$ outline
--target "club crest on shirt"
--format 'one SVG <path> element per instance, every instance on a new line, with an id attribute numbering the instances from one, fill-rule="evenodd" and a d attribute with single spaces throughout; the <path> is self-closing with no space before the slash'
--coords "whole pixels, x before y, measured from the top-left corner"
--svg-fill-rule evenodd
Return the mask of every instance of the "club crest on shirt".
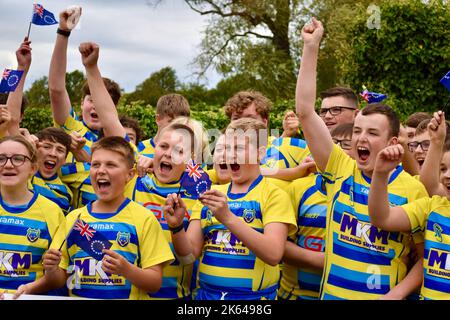
<path id="1" fill-rule="evenodd" d="M 443 229 L 442 228 L 439 224 L 435 223 L 434 222 L 433 227 L 434 235 L 436 239 L 440 242 L 444 241 L 443 240 L 442 237 L 442 233 Z"/>
<path id="2" fill-rule="evenodd" d="M 206 221 L 207 225 L 211 225 L 213 223 L 212 218 L 213 220 L 213 215 L 212 211 L 208 209 L 206 213 Z"/>
<path id="3" fill-rule="evenodd" d="M 26 235 L 28 240 L 33 243 L 37 241 L 39 239 L 41 230 L 39 229 L 28 228 L 27 230 L 27 234 Z"/>
<path id="4" fill-rule="evenodd" d="M 130 241 L 130 233 L 126 232 L 120 232 L 120 230 L 117 234 L 116 242 L 122 247 L 124 247 L 128 245 Z"/>
<path id="5" fill-rule="evenodd" d="M 256 213 L 254 209 L 244 209 L 243 212 L 243 218 L 246 223 L 250 223 L 254 221 L 256 214 Z"/>

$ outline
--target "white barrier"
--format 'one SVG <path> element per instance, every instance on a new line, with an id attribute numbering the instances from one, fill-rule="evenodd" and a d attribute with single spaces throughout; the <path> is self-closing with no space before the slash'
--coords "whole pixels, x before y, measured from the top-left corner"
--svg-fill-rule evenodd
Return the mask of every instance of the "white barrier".
<path id="1" fill-rule="evenodd" d="M 72 297 L 56 296 L 36 295 L 29 295 L 25 294 L 20 296 L 17 300 L 95 300 L 93 299 L 80 298 Z M 13 300 L 13 294 L 9 294 L 8 293 L 4 294 L 4 300 Z"/>

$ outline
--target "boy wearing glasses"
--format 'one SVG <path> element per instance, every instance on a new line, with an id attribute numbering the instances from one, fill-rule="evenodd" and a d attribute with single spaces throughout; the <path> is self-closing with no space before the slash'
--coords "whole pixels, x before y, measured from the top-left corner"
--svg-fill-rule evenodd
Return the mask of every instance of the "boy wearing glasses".
<path id="1" fill-rule="evenodd" d="M 426 120 L 422 121 L 416 129 L 414 136 L 408 144 L 409 151 L 413 153 L 415 159 L 418 163 L 421 169 L 425 160 L 430 144 L 430 137 L 427 130 L 427 126 L 431 119 Z"/>
<path id="2" fill-rule="evenodd" d="M 421 262 L 416 264 L 408 275 L 406 265 L 403 259 L 409 252 L 409 233 L 394 233 L 374 227 L 370 223 L 367 203 L 376 156 L 378 152 L 387 146 L 397 144 L 400 127 L 399 119 L 390 107 L 382 104 L 371 104 L 355 116 L 352 138 L 352 159 L 333 143 L 328 127 L 323 124 L 321 117 L 314 112 L 317 61 L 323 30 L 322 23 L 313 18 L 312 23 L 304 27 L 302 31 L 304 47 L 296 90 L 296 108 L 309 148 L 318 168 L 330 183 L 326 183 L 327 202 L 326 225 L 326 241 L 324 271 L 320 289 L 322 299 L 403 299 L 420 285 Z M 394 205 L 402 205 L 427 195 L 425 188 L 398 166 L 390 175 L 388 188 L 390 202 Z M 416 245 L 421 244 L 418 238 Z"/>
<path id="3" fill-rule="evenodd" d="M 340 124 L 348 123 L 352 123 L 359 110 L 358 107 L 358 99 L 355 93 L 350 88 L 340 87 L 334 87 L 320 93 L 322 100 L 321 107 L 319 111 L 319 115 L 326 125 L 330 132 Z"/>

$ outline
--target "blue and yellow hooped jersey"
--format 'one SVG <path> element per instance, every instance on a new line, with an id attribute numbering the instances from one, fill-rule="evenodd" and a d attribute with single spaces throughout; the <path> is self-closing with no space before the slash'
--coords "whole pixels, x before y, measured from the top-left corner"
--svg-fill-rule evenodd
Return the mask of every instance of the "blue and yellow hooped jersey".
<path id="1" fill-rule="evenodd" d="M 266 155 L 261 162 L 262 167 L 274 169 L 275 168 L 282 169 L 296 167 L 301 163 L 303 159 L 307 157 L 310 153 L 305 141 L 301 139 L 295 138 L 287 138 L 279 137 L 272 141 L 271 145 L 267 147 Z"/>
<path id="2" fill-rule="evenodd" d="M 163 207 L 168 194 L 177 193 L 180 189 L 180 194 L 187 207 L 188 211 L 185 216 L 184 221 L 185 230 L 187 229 L 192 210 L 197 201 L 190 198 L 190 195 L 186 194 L 184 190 L 179 188 L 180 186 L 178 182 L 170 184 L 163 184 L 159 182 L 155 176 L 148 175 L 142 178 L 135 176 L 127 185 L 125 192 L 125 196 L 135 201 L 151 211 L 157 219 L 161 225 L 166 239 L 169 243 L 175 257 L 176 257 L 172 242 L 172 237 L 163 213 Z M 179 260 L 175 259 L 172 263 L 164 268 L 163 273 L 163 283 L 161 288 L 158 292 L 149 294 L 150 298 L 155 299 L 166 299 L 189 298 L 191 294 L 190 288 L 192 273 L 192 265 L 184 265 L 180 264 Z"/>
<path id="3" fill-rule="evenodd" d="M 441 300 L 446 300 L 450 299 L 450 202 L 446 197 L 434 196 L 432 198 L 426 197 L 407 204 L 402 207 L 406 212 L 410 220 L 412 231 L 419 230 L 423 231 L 425 235 L 425 246 L 423 264 L 423 281 L 421 289 L 421 295 L 424 299 Z"/>
<path id="4" fill-rule="evenodd" d="M 65 125 L 60 126 L 54 122 L 55 127 L 59 127 L 63 129 L 68 135 L 73 132 L 77 132 L 86 139 L 86 143 L 83 147 L 87 154 L 91 155 L 91 150 L 92 144 L 98 140 L 99 132 L 91 129 L 86 125 L 84 121 L 79 120 L 72 107 L 70 112 L 64 124 Z M 72 163 L 76 161 L 72 153 L 69 153 L 66 159 L 66 163 Z"/>
<path id="5" fill-rule="evenodd" d="M 0 290 L 15 291 L 20 285 L 32 282 L 42 277 L 44 272 L 42 262 L 42 257 L 49 247 L 58 229 L 59 225 L 64 223 L 64 216 L 60 208 L 53 202 L 38 193 L 34 192 L 33 197 L 27 205 L 23 206 L 14 206 L 6 204 L 0 196 Z"/>
<path id="6" fill-rule="evenodd" d="M 406 267 L 402 258 L 409 253 L 409 234 L 385 231 L 371 225 L 368 210 L 368 196 L 370 188 L 371 179 L 362 173 L 357 167 L 356 161 L 352 159 L 336 145 L 334 145 L 325 170 L 323 174 L 327 180 L 327 241 L 325 265 L 321 290 L 321 299 L 377 299 L 388 292 L 406 276 Z M 404 171 L 399 165 L 391 174 L 388 185 L 388 195 L 391 206 L 396 206 L 405 204 L 428 195 L 423 185 Z"/>
<path id="7" fill-rule="evenodd" d="M 298 230 L 294 240 L 297 245 L 302 248 L 313 251 L 324 252 L 325 248 L 326 224 L 326 214 L 327 210 L 326 201 L 326 190 L 325 181 L 320 174 L 316 174 L 303 178 L 295 180 L 290 186 L 288 191 L 294 210 L 297 214 L 297 220 Z M 308 268 L 300 268 L 283 263 L 282 274 L 280 285 L 279 296 L 284 299 L 294 300 L 301 299 L 318 299 L 319 295 L 322 272 Z"/>
<path id="8" fill-rule="evenodd" d="M 60 175 L 61 179 L 64 183 L 70 187 L 73 194 L 72 207 L 75 209 L 80 208 L 97 199 L 95 192 L 91 183 L 90 172 L 90 163 L 84 162 L 76 162 L 63 165 L 60 170 Z"/>
<path id="9" fill-rule="evenodd" d="M 152 159 L 154 158 L 155 148 L 154 138 L 153 138 L 142 141 L 140 141 L 137 148 L 138 149 L 138 153 Z"/>
<path id="10" fill-rule="evenodd" d="M 60 267 L 72 274 L 70 281 L 73 285 L 69 290 L 69 294 L 76 297 L 110 299 L 148 299 L 148 296 L 124 277 L 116 274 L 109 274 L 103 271 L 101 262 L 90 256 L 73 241 L 70 231 L 78 217 L 88 224 L 93 229 L 105 236 L 113 245 L 110 249 L 120 254 L 130 263 L 140 268 L 145 269 L 161 264 L 165 264 L 173 261 L 173 256 L 167 242 L 164 238 L 161 227 L 155 218 L 147 213 L 146 209 L 127 198 L 115 213 L 93 213 L 91 204 L 73 211 L 67 216 L 65 224 L 52 244 L 52 248 L 59 248 L 67 235 L 67 239 L 62 248 L 62 259 L 60 263 Z"/>
<path id="11" fill-rule="evenodd" d="M 69 187 L 64 183 L 61 180 L 57 174 L 48 179 L 43 178 L 38 171 L 30 180 L 31 186 L 36 192 L 42 195 L 56 204 L 62 209 L 66 216 L 71 210 L 72 197 L 73 195 Z"/>
<path id="12" fill-rule="evenodd" d="M 277 290 L 280 273 L 279 266 L 271 266 L 259 258 L 251 251 L 232 233 L 216 219 L 211 211 L 200 203 L 194 209 L 191 219 L 200 220 L 205 241 L 199 267 L 198 281 L 201 290 L 219 294 L 226 294 L 232 296 L 241 296 L 250 295 L 256 299 L 260 296 L 268 296 Z M 231 194 L 231 184 L 214 186 L 212 187 L 227 195 L 229 208 L 232 213 L 241 219 L 250 227 L 258 232 L 263 233 L 266 225 L 274 222 L 287 224 L 290 236 L 295 234 L 297 228 L 294 213 L 288 196 L 285 192 L 269 182 L 266 178 L 259 176 L 252 184 L 246 194 Z M 202 298 L 203 294 L 195 298 Z"/>

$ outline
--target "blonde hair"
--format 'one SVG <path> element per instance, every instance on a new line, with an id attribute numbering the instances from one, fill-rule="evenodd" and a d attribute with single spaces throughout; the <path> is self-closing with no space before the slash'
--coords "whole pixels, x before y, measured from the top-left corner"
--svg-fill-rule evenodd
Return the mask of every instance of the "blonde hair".
<path id="1" fill-rule="evenodd" d="M 257 147 L 263 147 L 267 146 L 267 139 L 268 141 L 267 133 L 267 129 L 263 122 L 260 121 L 253 118 L 241 118 L 231 122 L 226 129 L 226 134 L 234 133 L 236 131 L 241 131 L 245 133 L 252 131 L 254 131 L 256 139 Z"/>
<path id="2" fill-rule="evenodd" d="M 209 137 L 203 126 L 201 122 L 188 117 L 181 116 L 174 119 L 170 124 L 182 124 L 187 126 L 193 131 L 194 135 L 194 159 L 196 163 L 212 163 L 211 151 L 209 145 Z"/>
<path id="3" fill-rule="evenodd" d="M 123 138 L 118 136 L 111 136 L 102 138 L 94 143 L 91 148 L 91 154 L 99 150 L 106 150 L 115 152 L 119 154 L 123 157 L 128 168 L 133 168 L 135 163 L 134 152 L 133 148 L 129 145 L 131 144 Z"/>

